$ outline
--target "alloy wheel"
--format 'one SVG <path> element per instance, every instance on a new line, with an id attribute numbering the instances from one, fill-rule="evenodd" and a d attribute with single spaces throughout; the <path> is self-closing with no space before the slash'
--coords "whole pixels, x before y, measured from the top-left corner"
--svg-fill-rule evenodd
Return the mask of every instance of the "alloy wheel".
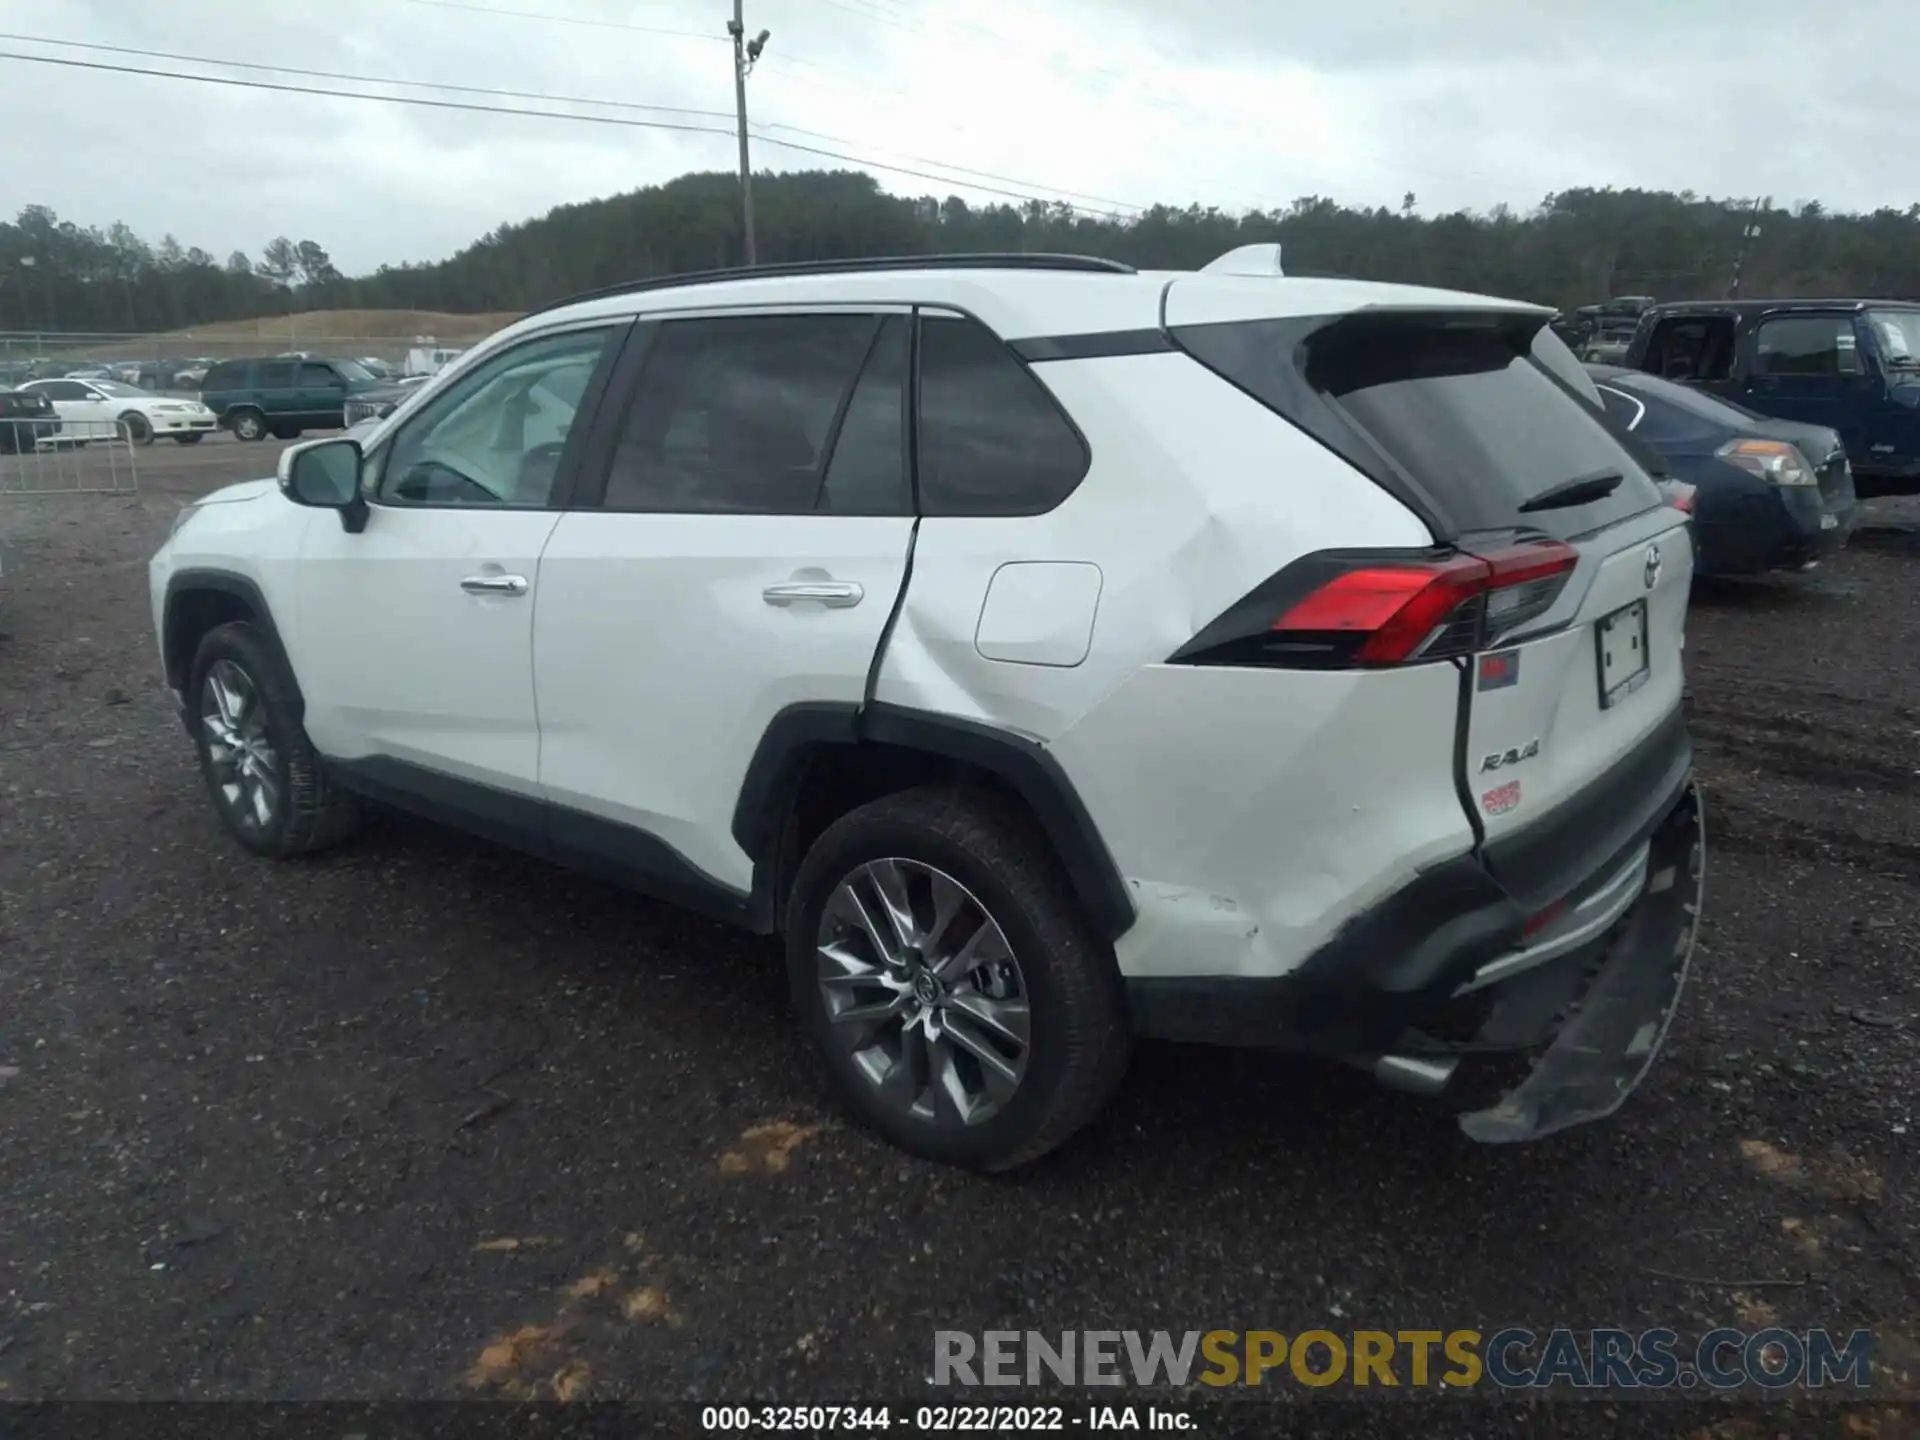
<path id="1" fill-rule="evenodd" d="M 1002 1111 L 1024 1080 L 1031 1051 L 1029 997 L 1023 974 L 1004 933 L 982 902 L 950 875 L 922 862 L 886 857 L 864 864 L 841 880 L 827 899 L 817 934 L 817 976 L 831 1035 L 884 1105 L 906 1116 L 950 1128 L 980 1124 Z"/>
<path id="2" fill-rule="evenodd" d="M 278 816 L 283 790 L 279 758 L 267 734 L 265 705 L 252 678 L 232 660 L 220 659 L 209 669 L 203 691 L 202 722 L 206 737 L 208 757 L 218 795 L 236 824 L 254 831 L 266 830 Z"/>

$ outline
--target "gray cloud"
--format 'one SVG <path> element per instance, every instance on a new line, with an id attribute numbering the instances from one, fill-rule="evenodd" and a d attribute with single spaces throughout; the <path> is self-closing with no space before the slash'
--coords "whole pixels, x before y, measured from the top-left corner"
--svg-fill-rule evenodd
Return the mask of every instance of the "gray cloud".
<path id="1" fill-rule="evenodd" d="M 806 168 L 837 162 L 777 148 L 776 137 L 923 170 L 931 160 L 1014 178 L 977 185 L 1145 202 L 1282 205 L 1304 193 L 1388 205 L 1412 189 L 1424 210 L 1533 204 L 1554 189 L 1611 184 L 1820 200 L 1834 208 L 1904 207 L 1920 197 L 1907 157 L 1920 149 L 1920 116 L 1907 98 L 1920 11 L 1876 0 L 1821 7 L 1782 0 L 1535 0 L 1352 0 L 1312 6 L 1263 0 L 1058 0 L 1045 8 L 1000 0 L 750 0 L 749 22 L 775 35 L 750 86 L 758 168 Z M 123 219 L 152 240 L 165 231 L 221 255 L 282 233 L 321 241 L 347 270 L 443 256 L 507 220 L 734 161 L 731 138 L 389 106 L 0 61 L 1 212 L 40 202 L 85 225 Z M 659 121 L 729 130 L 732 90 L 721 0 L 473 0 L 473 4 L 694 33 L 706 39 L 510 18 L 400 0 L 170 0 L 164 5 L 112 0 L 0 0 L 0 31 L 244 61 L 675 107 L 712 114 L 651 113 Z M 890 190 L 994 198 L 977 188 L 876 170 Z M 83 52 L 0 41 L 0 49 L 74 58 Z M 196 67 L 97 54 L 102 63 Z"/>

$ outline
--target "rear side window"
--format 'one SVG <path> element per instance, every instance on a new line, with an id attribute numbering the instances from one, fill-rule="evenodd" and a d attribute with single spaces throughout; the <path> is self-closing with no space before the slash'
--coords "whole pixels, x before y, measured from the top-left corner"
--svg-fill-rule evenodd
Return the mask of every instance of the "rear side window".
<path id="1" fill-rule="evenodd" d="M 244 387 L 246 376 L 246 365 L 238 362 L 225 362 L 214 367 L 205 377 L 202 388 L 208 390 L 240 389 Z"/>
<path id="2" fill-rule="evenodd" d="M 258 387 L 263 390 L 281 390 L 293 388 L 295 369 L 291 363 L 279 362 L 262 363 L 258 368 Z"/>
<path id="3" fill-rule="evenodd" d="M 1294 318 L 1182 327 L 1175 338 L 1197 359 L 1313 436 L 1421 514 L 1442 540 L 1469 531 L 1528 527 L 1563 539 L 1603 527 L 1660 504 L 1659 494 L 1636 459 L 1601 418 L 1533 358 L 1532 346 L 1541 322 L 1532 316 L 1473 312 L 1358 312 L 1338 317 Z M 1523 505 L 1570 481 L 1617 475 L 1620 481 L 1603 498 L 1528 512 Z"/>
<path id="4" fill-rule="evenodd" d="M 921 325 L 919 405 L 919 473 L 921 510 L 928 516 L 1033 515 L 1055 508 L 1081 482 L 1090 462 L 1084 444 L 1053 398 L 992 332 L 973 320 L 925 315 Z"/>
<path id="5" fill-rule="evenodd" d="M 1654 323 L 1638 368 L 1672 380 L 1699 382 L 1723 381 L 1731 377 L 1735 352 L 1735 327 L 1732 317 L 1707 315 L 1664 318 Z"/>
<path id="6" fill-rule="evenodd" d="M 622 424 L 602 505 L 609 510 L 714 513 L 806 514 L 819 508 L 834 435 L 882 324 L 874 315 L 771 315 L 668 321 L 661 326 Z"/>

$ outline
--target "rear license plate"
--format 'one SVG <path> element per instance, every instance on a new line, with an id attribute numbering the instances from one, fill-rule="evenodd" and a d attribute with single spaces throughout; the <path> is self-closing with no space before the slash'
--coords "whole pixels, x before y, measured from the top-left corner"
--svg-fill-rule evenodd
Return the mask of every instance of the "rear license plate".
<path id="1" fill-rule="evenodd" d="M 1596 626 L 1596 634 L 1600 703 L 1603 708 L 1610 707 L 1642 686 L 1649 675 L 1647 602 L 1640 600 L 1601 619 Z"/>

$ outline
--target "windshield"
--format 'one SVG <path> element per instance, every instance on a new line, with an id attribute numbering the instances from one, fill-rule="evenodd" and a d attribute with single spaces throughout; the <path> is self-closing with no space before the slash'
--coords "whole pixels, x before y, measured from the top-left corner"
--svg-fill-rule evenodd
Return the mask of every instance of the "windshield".
<path id="1" fill-rule="evenodd" d="M 94 388 L 107 395 L 117 398 L 147 398 L 151 393 L 138 387 L 120 382 L 108 380 L 97 380 L 90 382 Z"/>
<path id="2" fill-rule="evenodd" d="M 371 382 L 377 379 L 367 368 L 352 360 L 340 360 L 332 362 L 334 367 L 350 382 Z"/>
<path id="3" fill-rule="evenodd" d="M 1884 358 L 1889 367 L 1908 368 L 1920 367 L 1920 311 L 1875 310 L 1868 313 Z"/>

